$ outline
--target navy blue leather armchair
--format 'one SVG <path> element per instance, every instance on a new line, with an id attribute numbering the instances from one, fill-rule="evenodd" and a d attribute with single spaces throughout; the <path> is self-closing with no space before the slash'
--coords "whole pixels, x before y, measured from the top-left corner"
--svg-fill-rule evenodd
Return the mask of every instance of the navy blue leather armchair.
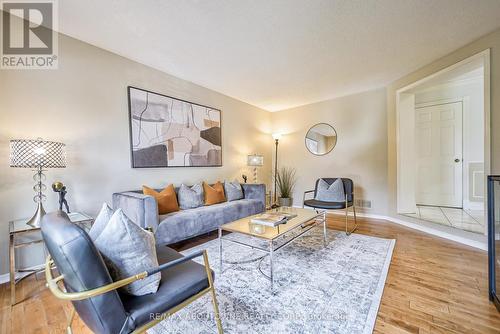
<path id="1" fill-rule="evenodd" d="M 50 255 L 47 257 L 45 273 L 48 287 L 57 298 L 71 301 L 74 307 L 67 326 L 68 332 L 71 333 L 71 325 L 75 310 L 87 326 L 95 333 L 141 333 L 210 291 L 212 298 L 218 331 L 222 334 L 222 329 L 213 282 L 214 275 L 209 266 L 206 250 L 200 251 L 185 257 L 172 249 L 165 247 L 157 247 L 159 267 L 150 269 L 125 279 L 113 282 L 100 254 L 86 232 L 78 226 L 72 223 L 63 211 L 44 215 L 41 227 L 42 235 Z M 161 271 L 161 282 L 157 293 L 140 296 L 133 296 L 122 293 L 118 288 Z M 203 255 L 205 266 L 197 263 L 191 259 Z M 59 275 L 53 278 L 54 266 L 58 269 Z M 65 291 L 61 289 L 60 283 L 64 285 Z"/>

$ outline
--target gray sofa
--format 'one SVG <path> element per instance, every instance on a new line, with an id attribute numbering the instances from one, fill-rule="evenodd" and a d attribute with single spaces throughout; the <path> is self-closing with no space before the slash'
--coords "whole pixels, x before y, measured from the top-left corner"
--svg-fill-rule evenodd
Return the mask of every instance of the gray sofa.
<path id="1" fill-rule="evenodd" d="M 263 212 L 265 209 L 265 197 L 266 189 L 264 184 L 241 184 L 243 189 L 244 197 L 243 199 L 190 209 L 182 210 L 164 215 L 159 215 L 156 200 L 153 196 L 144 195 L 141 190 L 113 193 L 113 209 L 121 208 L 128 217 L 137 224 L 144 228 L 150 228 L 154 231 L 157 244 L 164 245 L 170 244 L 200 235 L 215 230 L 221 225 L 245 217 Z"/>

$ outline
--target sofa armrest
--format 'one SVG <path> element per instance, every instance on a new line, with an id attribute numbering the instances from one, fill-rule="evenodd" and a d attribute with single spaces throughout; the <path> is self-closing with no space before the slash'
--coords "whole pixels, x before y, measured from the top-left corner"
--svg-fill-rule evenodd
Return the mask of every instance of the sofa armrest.
<path id="1" fill-rule="evenodd" d="M 244 197 L 246 199 L 257 199 L 261 201 L 264 209 L 265 211 L 266 205 L 266 188 L 265 184 L 241 184 L 243 189 Z"/>
<path id="2" fill-rule="evenodd" d="M 150 228 L 155 232 L 158 226 L 159 219 L 158 214 L 158 206 L 155 198 L 151 196 L 133 192 L 113 193 L 113 209 L 115 210 L 121 208 L 126 216 L 135 223 L 143 228 Z"/>

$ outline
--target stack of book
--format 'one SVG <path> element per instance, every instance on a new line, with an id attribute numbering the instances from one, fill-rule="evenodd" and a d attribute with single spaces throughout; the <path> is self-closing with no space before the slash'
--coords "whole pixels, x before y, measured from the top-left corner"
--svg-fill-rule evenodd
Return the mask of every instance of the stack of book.
<path id="1" fill-rule="evenodd" d="M 292 214 L 279 212 L 274 212 L 270 213 L 265 213 L 254 218 L 250 219 L 250 222 L 254 224 L 258 224 L 273 227 L 286 223 L 288 220 L 297 216 L 296 214 Z"/>

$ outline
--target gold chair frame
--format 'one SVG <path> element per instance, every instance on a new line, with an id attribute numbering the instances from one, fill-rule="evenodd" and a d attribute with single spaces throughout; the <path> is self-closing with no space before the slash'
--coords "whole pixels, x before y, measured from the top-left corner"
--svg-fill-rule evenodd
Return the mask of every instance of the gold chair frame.
<path id="1" fill-rule="evenodd" d="M 52 275 L 52 269 L 54 262 L 49 255 L 46 260 L 45 268 L 46 284 L 52 293 L 59 299 L 73 301 L 82 300 L 101 295 L 145 278 L 148 276 L 148 272 L 145 271 L 127 278 L 114 282 L 110 284 L 86 291 L 69 293 L 64 291 L 59 284 L 64 278 L 64 274 L 54 278 Z M 209 284 L 207 288 L 201 291 L 163 313 L 149 322 L 134 330 L 133 334 L 145 332 L 148 329 L 187 306 L 207 293 L 211 291 L 212 302 L 214 309 L 216 323 L 219 334 L 223 333 L 214 284 L 208 259 L 207 251 L 203 249 L 203 258 Z M 67 333 L 72 334 L 72 323 L 74 318 L 75 310 L 73 307 L 67 323 Z M 171 264 L 174 265 L 184 262 L 186 258 L 182 258 Z"/>

